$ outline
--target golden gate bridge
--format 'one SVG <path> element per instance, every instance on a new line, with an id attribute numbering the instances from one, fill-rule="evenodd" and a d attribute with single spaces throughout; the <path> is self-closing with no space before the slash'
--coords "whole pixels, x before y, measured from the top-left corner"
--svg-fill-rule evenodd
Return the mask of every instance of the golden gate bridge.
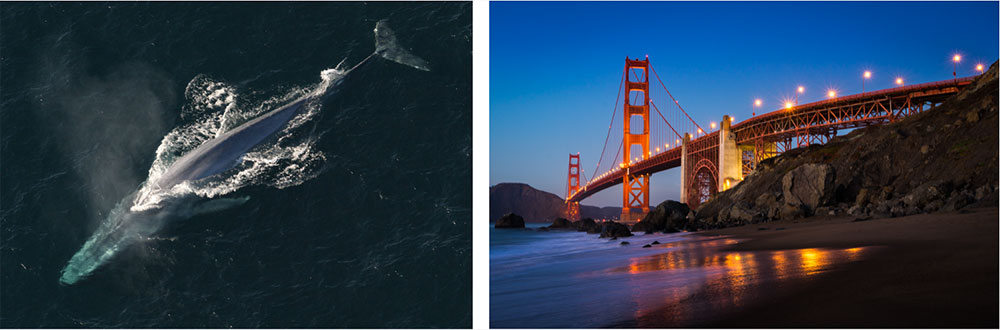
<path id="1" fill-rule="evenodd" d="M 607 136 L 593 176 L 588 179 L 581 170 L 580 154 L 570 154 L 566 190 L 566 217 L 571 220 L 579 220 L 579 201 L 603 190 L 622 183 L 622 222 L 636 222 L 649 212 L 649 198 L 650 176 L 654 173 L 674 168 L 681 167 L 680 200 L 693 209 L 719 192 L 733 187 L 753 172 L 759 162 L 797 147 L 826 143 L 841 130 L 882 124 L 933 108 L 972 82 L 976 76 L 958 78 L 953 71 L 953 79 L 865 92 L 840 97 L 832 89 L 825 100 L 804 104 L 786 101 L 783 108 L 757 115 L 758 99 L 754 105 L 754 116 L 739 122 L 729 115 L 722 115 L 720 123 L 711 122 L 707 131 L 695 121 L 670 92 L 646 56 L 644 60 L 626 58 Z M 661 110 L 650 96 L 650 73 L 673 104 L 676 111 Z M 605 156 L 619 110 L 622 114 L 621 139 L 614 156 L 605 163 Z M 864 79 L 870 78 L 871 73 L 865 70 Z M 650 108 L 658 115 L 651 119 Z M 896 84 L 901 86 L 903 81 L 897 77 Z M 957 54 L 953 61 L 958 62 L 960 58 Z M 602 163 L 609 164 L 602 170 Z"/>

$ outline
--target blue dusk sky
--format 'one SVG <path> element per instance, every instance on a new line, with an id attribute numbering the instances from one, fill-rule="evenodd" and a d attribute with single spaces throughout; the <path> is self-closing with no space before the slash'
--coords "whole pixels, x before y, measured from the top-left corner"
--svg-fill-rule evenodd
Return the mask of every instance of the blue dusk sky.
<path id="1" fill-rule="evenodd" d="M 626 57 L 649 57 L 652 66 L 676 99 L 703 128 L 729 114 L 739 121 L 750 117 L 754 98 L 764 102 L 757 114 L 778 109 L 783 99 L 794 97 L 796 85 L 806 87 L 799 103 L 822 100 L 830 87 L 842 95 L 861 93 L 862 71 L 873 72 L 864 89 L 873 90 L 893 87 L 896 76 L 911 84 L 951 79 L 954 53 L 963 56 L 957 70 L 960 77 L 974 75 L 976 62 L 988 66 L 998 59 L 998 2 L 988 2 L 490 2 L 490 183 L 522 182 L 563 197 L 565 193 L 568 154 L 580 152 L 584 173 L 591 177 L 602 151 Z M 650 204 L 679 198 L 679 168 L 652 175 Z M 650 80 L 650 96 L 672 124 L 680 115 L 653 76 Z M 582 204 L 602 206 L 621 206 L 621 184 L 587 198 Z M 606 171 L 621 139 L 622 114 L 619 106 L 609 144 L 600 172 Z M 650 122 L 663 121 L 651 110 Z"/>

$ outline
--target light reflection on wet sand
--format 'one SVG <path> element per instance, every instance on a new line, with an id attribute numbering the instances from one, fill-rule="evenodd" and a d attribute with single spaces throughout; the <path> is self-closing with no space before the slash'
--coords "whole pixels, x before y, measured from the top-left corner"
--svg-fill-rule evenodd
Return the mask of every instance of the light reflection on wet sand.
<path id="1" fill-rule="evenodd" d="M 777 292 L 806 283 L 847 263 L 865 258 L 875 248 L 829 249 L 813 248 L 789 250 L 740 252 L 723 250 L 739 242 L 730 237 L 707 237 L 684 234 L 656 234 L 629 238 L 633 246 L 598 250 L 546 259 L 542 262 L 518 263 L 507 260 L 491 260 L 490 303 L 490 322 L 492 328 L 553 328 L 638 327 L 673 327 L 698 326 L 749 306 L 778 298 Z M 667 243 L 647 248 L 635 246 L 648 243 L 658 239 Z"/>
<path id="2" fill-rule="evenodd" d="M 660 281 L 677 276 L 685 276 L 690 281 L 678 286 L 664 286 L 652 291 L 634 289 L 632 299 L 637 307 L 634 314 L 635 324 L 626 325 L 638 327 L 654 327 L 695 325 L 711 318 L 743 308 L 750 302 L 767 300 L 771 291 L 788 282 L 799 282 L 829 271 L 840 265 L 863 258 L 872 247 L 858 247 L 847 249 L 832 249 L 812 248 L 788 250 L 731 252 L 719 250 L 727 245 L 736 244 L 735 240 L 722 238 L 689 241 L 663 245 L 668 251 L 659 255 L 631 258 L 629 266 L 611 269 L 609 273 L 624 272 L 630 273 L 629 282 L 633 287 L 650 288 L 649 281 Z M 693 276 L 688 270 L 702 269 L 703 276 Z"/>

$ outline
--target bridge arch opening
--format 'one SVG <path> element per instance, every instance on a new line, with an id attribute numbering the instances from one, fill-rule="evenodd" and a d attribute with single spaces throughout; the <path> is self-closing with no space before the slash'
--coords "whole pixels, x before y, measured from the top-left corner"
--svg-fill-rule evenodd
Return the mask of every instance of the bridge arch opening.
<path id="1" fill-rule="evenodd" d="M 696 208 L 716 194 L 718 190 L 717 177 L 718 179 L 716 165 L 711 161 L 707 159 L 701 159 L 694 165 L 689 178 L 688 197 L 687 202 L 692 209 Z"/>

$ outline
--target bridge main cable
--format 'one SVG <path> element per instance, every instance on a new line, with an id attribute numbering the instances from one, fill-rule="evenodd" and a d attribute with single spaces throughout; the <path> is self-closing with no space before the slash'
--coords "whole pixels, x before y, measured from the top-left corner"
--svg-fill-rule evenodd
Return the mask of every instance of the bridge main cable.
<path id="1" fill-rule="evenodd" d="M 700 130 L 707 133 L 709 131 L 706 131 L 692 119 L 684 109 L 680 106 L 678 101 L 674 98 L 660 78 L 651 64 L 650 68 L 663 88 L 667 93 L 670 98 L 674 101 L 676 105 L 693 124 Z"/>
<path id="2" fill-rule="evenodd" d="M 608 130 L 602 151 L 598 161 L 594 173 L 599 173 L 600 164 L 603 160 L 603 156 L 608 142 L 610 137 L 611 130 L 613 126 L 614 119 L 616 115 L 618 106 L 618 102 L 621 97 L 621 92 L 624 85 L 624 82 L 626 71 L 627 70 L 623 68 L 622 76 L 621 77 L 619 86 L 619 90 L 616 96 L 616 100 L 614 104 L 612 118 Z"/>
<path id="3" fill-rule="evenodd" d="M 653 101 L 651 99 L 650 103 L 654 108 L 658 114 L 679 139 L 683 138 L 673 127 L 665 118 Z"/>

